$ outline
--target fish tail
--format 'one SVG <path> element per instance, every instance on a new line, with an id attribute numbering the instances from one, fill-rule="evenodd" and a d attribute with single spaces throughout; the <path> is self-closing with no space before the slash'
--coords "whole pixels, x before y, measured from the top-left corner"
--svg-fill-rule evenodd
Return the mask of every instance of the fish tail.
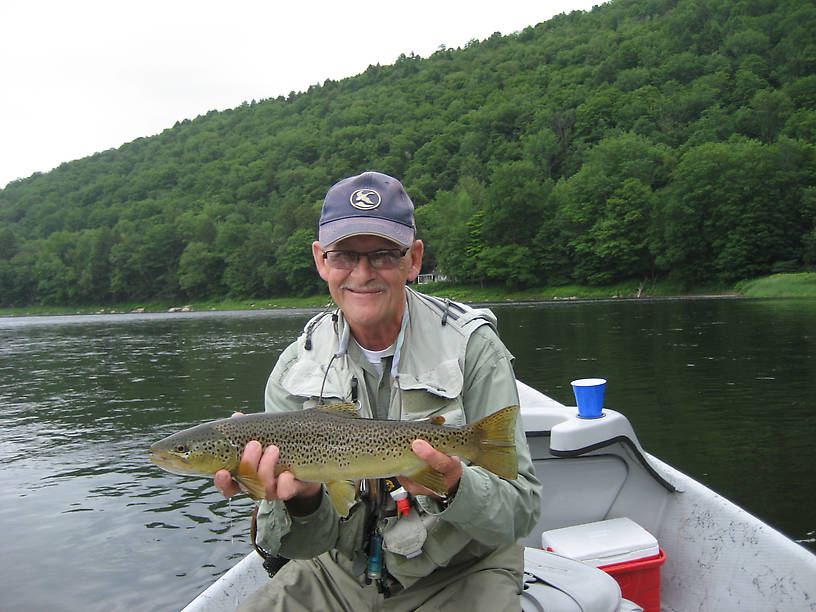
<path id="1" fill-rule="evenodd" d="M 474 463 L 506 479 L 513 480 L 518 477 L 518 466 L 515 445 L 515 427 L 519 406 L 508 406 L 478 421 L 471 426 L 477 433 L 478 445 L 476 456 L 471 459 Z"/>

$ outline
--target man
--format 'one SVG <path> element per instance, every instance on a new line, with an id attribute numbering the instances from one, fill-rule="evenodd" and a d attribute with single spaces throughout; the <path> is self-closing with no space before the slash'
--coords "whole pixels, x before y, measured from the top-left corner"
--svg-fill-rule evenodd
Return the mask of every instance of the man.
<path id="1" fill-rule="evenodd" d="M 413 452 L 443 475 L 449 491 L 444 498 L 401 476 L 398 483 L 372 482 L 363 487 L 347 518 L 340 518 L 320 483 L 298 481 L 291 472 L 273 475 L 279 452 L 273 445 L 263 453 L 259 443 L 248 444 L 243 459 L 256 468 L 267 494 L 258 515 L 258 544 L 268 551 L 291 560 L 241 608 L 249 610 L 518 610 L 523 573 L 523 549 L 515 542 L 533 529 L 540 511 L 540 494 L 520 421 L 515 425 L 519 478 L 511 481 L 442 453 L 423 440 L 413 441 Z M 356 402 L 361 417 L 414 420 L 441 416 L 448 425 L 469 424 L 518 401 L 511 356 L 497 336 L 493 313 L 422 295 L 406 287 L 420 272 L 424 245 L 416 239 L 412 203 L 400 182 L 382 173 L 368 172 L 338 182 L 327 193 L 321 214 L 318 239 L 311 247 L 319 275 L 326 281 L 338 310 L 313 317 L 300 337 L 282 353 L 268 380 L 265 396 L 266 411 L 298 410 L 321 403 Z M 410 514 L 397 514 L 394 501 L 383 491 L 401 485 L 410 496 Z M 215 485 L 228 497 L 240 491 L 226 470 L 216 474 Z"/>

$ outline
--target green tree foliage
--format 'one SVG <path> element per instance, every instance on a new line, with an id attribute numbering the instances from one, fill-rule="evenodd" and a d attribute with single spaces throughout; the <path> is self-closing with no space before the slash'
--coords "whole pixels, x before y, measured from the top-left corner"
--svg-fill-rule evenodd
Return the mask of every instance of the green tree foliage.
<path id="1" fill-rule="evenodd" d="M 224 293 L 221 281 L 224 267 L 224 260 L 211 250 L 210 246 L 202 242 L 188 242 L 180 258 L 178 272 L 178 279 L 180 287 L 189 297 L 196 299 L 202 299 L 211 297 Z"/>
<path id="2" fill-rule="evenodd" d="M 424 264 L 441 273 L 466 281 L 479 280 L 473 271 L 473 266 L 469 256 L 470 237 L 471 235 L 470 224 L 474 214 L 482 208 L 485 196 L 485 189 L 482 183 L 473 177 L 463 177 L 452 191 L 439 190 L 432 201 L 416 210 L 416 220 L 418 228 L 418 235 L 426 244 Z"/>
<path id="3" fill-rule="evenodd" d="M 813 156 L 816 131 L 816 4 L 794 0 L 614 0 L 588 12 L 576 11 L 505 36 L 497 34 L 459 49 L 441 49 L 427 58 L 402 54 L 392 66 L 371 66 L 358 76 L 311 86 L 309 90 L 184 120 L 162 132 L 6 185 L 0 192 L 0 305 L 77 304 L 138 300 L 303 295 L 322 290 L 310 253 L 323 196 L 333 181 L 372 168 L 401 178 L 416 204 L 419 232 L 426 244 L 426 267 L 465 282 L 502 284 L 509 287 L 576 282 L 593 284 L 668 275 L 688 284 L 737 279 L 783 269 L 794 270 L 816 265 L 816 175 Z"/>
<path id="4" fill-rule="evenodd" d="M 814 158 L 813 146 L 785 139 L 770 146 L 750 140 L 706 144 L 688 151 L 679 162 L 670 185 L 666 189 L 664 252 L 658 259 L 680 279 L 691 282 L 713 278 L 729 280 L 752 277 L 772 271 L 774 263 L 796 261 L 805 256 L 804 244 L 808 239 L 812 224 L 806 204 L 813 188 Z"/>
<path id="5" fill-rule="evenodd" d="M 290 236 L 278 251 L 277 262 L 278 267 L 283 273 L 284 279 L 291 291 L 292 295 L 301 296 L 311 295 L 317 290 L 320 280 L 315 268 L 312 252 L 312 231 L 303 229 L 295 232 Z"/>

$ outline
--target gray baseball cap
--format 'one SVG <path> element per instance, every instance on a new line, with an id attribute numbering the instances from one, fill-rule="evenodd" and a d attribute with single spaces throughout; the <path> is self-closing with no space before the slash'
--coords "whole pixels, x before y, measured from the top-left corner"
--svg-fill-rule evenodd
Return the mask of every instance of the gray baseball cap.
<path id="1" fill-rule="evenodd" d="M 341 180 L 330 188 L 324 200 L 319 225 L 319 241 L 322 248 L 348 237 L 358 235 L 377 235 L 407 247 L 412 244 L 415 236 L 414 207 L 403 186 L 397 179 L 378 172 L 366 172 Z"/>

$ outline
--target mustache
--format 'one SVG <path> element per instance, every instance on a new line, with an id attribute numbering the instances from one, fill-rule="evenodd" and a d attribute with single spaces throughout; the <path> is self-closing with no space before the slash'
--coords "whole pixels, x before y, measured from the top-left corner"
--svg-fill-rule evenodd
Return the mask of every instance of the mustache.
<path id="1" fill-rule="evenodd" d="M 375 282 L 360 285 L 353 283 L 344 283 L 339 287 L 342 289 L 354 291 L 387 291 L 388 289 L 387 285 L 381 283 Z"/>

